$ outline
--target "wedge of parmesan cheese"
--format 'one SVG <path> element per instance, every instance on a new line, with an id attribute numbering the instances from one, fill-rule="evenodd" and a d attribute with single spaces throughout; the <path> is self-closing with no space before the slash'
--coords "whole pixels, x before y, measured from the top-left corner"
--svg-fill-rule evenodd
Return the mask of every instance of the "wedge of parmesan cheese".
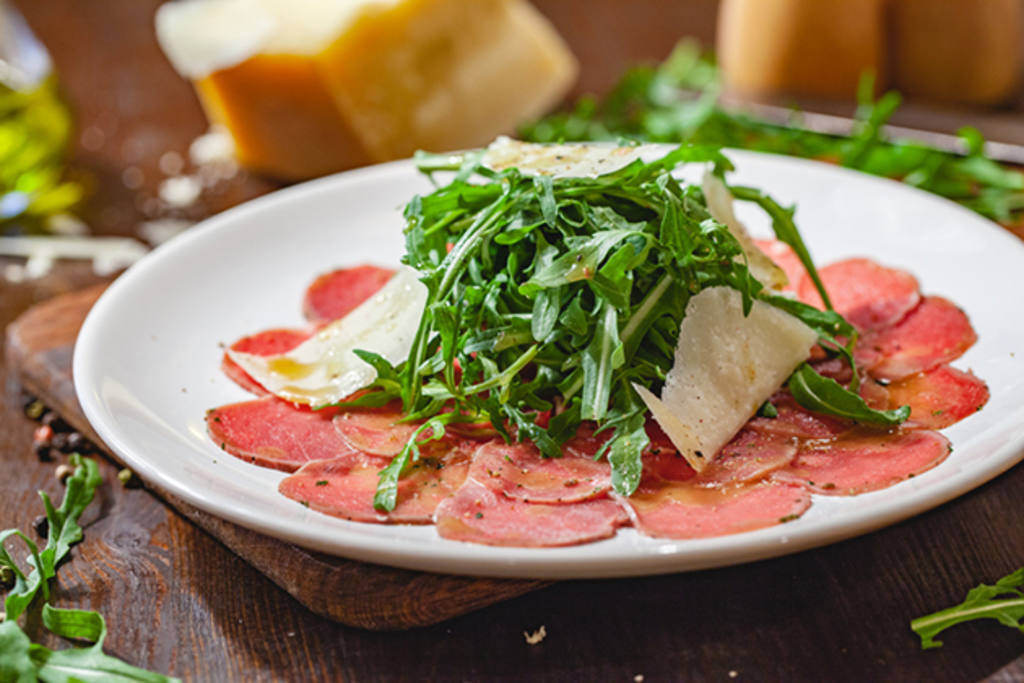
<path id="1" fill-rule="evenodd" d="M 673 366 L 667 375 L 660 400 L 644 387 L 634 386 L 654 417 L 679 451 L 695 470 L 701 471 L 807 357 L 818 335 L 800 320 L 766 303 L 754 300 L 749 316 L 743 314 L 741 292 L 728 287 L 711 287 L 703 290 L 689 300 L 682 323 Z"/>
<path id="2" fill-rule="evenodd" d="M 300 179 L 370 163 L 406 157 L 418 149 L 438 152 L 479 146 L 558 105 L 576 78 L 578 64 L 551 24 L 526 0 L 200 0 L 181 0 L 162 4 L 156 16 L 157 34 L 162 48 L 179 73 L 193 80 L 209 119 L 231 131 L 239 161 L 247 167 L 289 179 Z"/>
<path id="3" fill-rule="evenodd" d="M 374 381 L 377 374 L 375 370 L 353 353 L 354 348 L 374 352 L 396 365 L 407 357 L 425 306 L 427 290 L 413 269 L 404 266 L 380 291 L 344 317 L 324 327 L 308 340 L 285 354 L 263 356 L 228 350 L 229 357 L 271 393 L 290 402 L 319 407 L 339 401 Z"/>
<path id="4" fill-rule="evenodd" d="M 768 288 L 780 290 L 787 285 L 788 279 L 784 271 L 766 254 L 758 246 L 744 225 L 736 216 L 733 204 L 734 198 L 722 179 L 708 171 L 703 178 L 702 187 L 709 211 L 714 219 L 727 227 L 739 243 L 745 254 L 751 274 Z"/>

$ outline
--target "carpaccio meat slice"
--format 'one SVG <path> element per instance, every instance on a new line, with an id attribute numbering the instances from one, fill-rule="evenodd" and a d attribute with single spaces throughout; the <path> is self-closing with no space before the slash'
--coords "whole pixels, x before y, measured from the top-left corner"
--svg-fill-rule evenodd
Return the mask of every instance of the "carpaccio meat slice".
<path id="1" fill-rule="evenodd" d="M 264 356 L 285 353 L 310 338 L 310 332 L 305 330 L 281 328 L 268 330 L 242 338 L 231 345 L 230 350 Z M 264 395 L 268 393 L 265 388 L 247 373 L 225 353 L 222 359 L 222 371 L 231 379 L 245 389 L 257 395 Z"/>
<path id="2" fill-rule="evenodd" d="M 777 412 L 777 416 L 773 418 L 755 417 L 748 422 L 748 428 L 782 438 L 799 439 L 830 439 L 852 428 L 854 424 L 852 421 L 811 412 L 799 405 L 788 391 L 782 390 L 772 397 L 771 401 Z"/>
<path id="3" fill-rule="evenodd" d="M 419 423 L 400 422 L 404 415 L 398 403 L 380 408 L 360 409 L 340 412 L 335 419 L 335 426 L 342 438 L 354 449 L 376 455 L 391 456 L 399 454 L 415 431 L 420 427 Z M 431 432 L 425 432 L 418 437 L 420 449 L 427 455 L 435 455 L 445 452 L 461 442 L 461 438 L 455 435 L 454 431 L 447 431 L 440 440 L 430 440 Z"/>
<path id="4" fill-rule="evenodd" d="M 360 305 L 388 282 L 395 273 L 395 270 L 369 265 L 334 270 L 320 276 L 308 287 L 303 302 L 303 315 L 312 323 L 318 325 L 324 324 L 342 317 Z"/>
<path id="5" fill-rule="evenodd" d="M 334 423 L 341 437 L 355 449 L 375 455 L 392 456 L 399 453 L 419 426 L 418 424 L 400 422 L 404 415 L 397 406 L 386 406 L 381 408 L 352 410 L 339 413 Z"/>
<path id="6" fill-rule="evenodd" d="M 818 272 L 835 310 L 861 331 L 879 329 L 896 323 L 915 307 L 921 299 L 917 279 L 905 271 L 883 266 L 865 258 L 854 258 L 837 262 L 821 268 Z M 798 296 L 802 301 L 822 309 L 824 305 L 809 275 L 804 274 L 797 290 Z"/>
<path id="7" fill-rule="evenodd" d="M 873 433 L 865 429 L 857 429 L 833 441 L 817 445 L 805 444 L 791 466 L 772 474 L 774 480 L 805 484 L 816 493 L 831 495 L 854 495 L 887 487 L 928 470 L 943 461 L 951 451 L 949 441 L 937 432 L 922 430 L 891 433 Z"/>
<path id="8" fill-rule="evenodd" d="M 614 433 L 610 429 L 598 433 L 596 423 L 589 421 L 584 421 L 579 427 L 576 434 L 563 444 L 563 450 L 568 453 L 594 459 Z M 645 455 L 658 453 L 664 451 L 675 451 L 675 447 L 656 421 L 650 418 L 645 422 L 645 429 L 649 442 L 644 452 Z"/>
<path id="9" fill-rule="evenodd" d="M 379 471 L 388 464 L 389 458 L 367 454 L 344 455 L 336 458 L 308 463 L 280 483 L 278 492 L 324 514 L 360 522 L 423 524 L 431 524 L 437 506 L 456 492 L 465 481 L 470 462 L 467 449 L 453 448 L 441 458 L 424 458 L 412 464 L 399 480 L 396 505 L 390 513 L 383 513 L 373 508 L 373 500 L 379 477 Z"/>
<path id="10" fill-rule="evenodd" d="M 456 494 L 440 503 L 435 513 L 435 521 L 439 536 L 452 540 L 490 545 L 526 547 L 550 547 L 582 544 L 613 536 L 617 528 L 628 521 L 626 514 L 617 503 L 607 498 L 584 501 L 568 505 L 523 502 L 511 499 L 468 477 Z"/>
<path id="11" fill-rule="evenodd" d="M 747 427 L 739 432 L 716 456 L 694 480 L 695 485 L 709 487 L 728 487 L 761 479 L 769 474 L 790 464 L 797 452 L 795 440 L 776 433 L 760 431 Z"/>
<path id="12" fill-rule="evenodd" d="M 602 496 L 609 490 L 611 483 L 610 466 L 606 460 L 597 460 L 567 451 L 562 458 L 544 458 L 536 447 L 528 443 L 515 443 L 507 444 L 499 439 L 482 444 L 474 453 L 470 477 L 509 498 L 529 502 L 558 503 L 573 503 Z"/>
<path id="13" fill-rule="evenodd" d="M 811 505 L 811 497 L 806 487 L 798 484 L 768 481 L 737 488 L 703 488 L 694 479 L 687 482 L 654 482 L 646 484 L 630 497 L 622 500 L 629 509 L 634 526 L 644 535 L 661 538 L 690 539 L 713 537 L 743 532 L 771 526 L 799 517 Z"/>
<path id="14" fill-rule="evenodd" d="M 272 396 L 266 396 L 255 400 L 227 405 L 208 411 L 206 417 L 207 430 L 212 440 L 225 451 L 246 461 L 266 467 L 292 472 L 308 461 L 328 459 L 354 451 L 341 437 L 332 424 L 336 409 L 328 408 L 316 411 L 298 407 Z"/>
<path id="15" fill-rule="evenodd" d="M 890 384 L 888 388 L 888 407 L 911 406 L 911 416 L 904 426 L 932 429 L 940 429 L 951 425 L 978 411 L 988 401 L 989 392 L 985 383 L 970 372 L 964 372 L 946 365 L 942 365 L 932 370 L 911 376 Z"/>
<path id="16" fill-rule="evenodd" d="M 928 296 L 898 324 L 864 336 L 858 346 L 879 355 L 878 361 L 864 365 L 873 377 L 893 381 L 931 369 L 956 359 L 969 349 L 978 338 L 965 313 L 954 304 L 941 297 Z"/>
<path id="17" fill-rule="evenodd" d="M 787 276 L 788 284 L 782 290 L 795 293 L 806 271 L 798 256 L 789 245 L 779 240 L 769 239 L 755 239 L 756 245 L 778 265 Z"/>
<path id="18" fill-rule="evenodd" d="M 252 463 L 295 472 L 280 483 L 281 493 L 323 513 L 361 522 L 437 524 L 440 536 L 455 540 L 505 546 L 558 546 L 585 543 L 614 535 L 618 527 L 633 523 L 643 535 L 683 539 L 724 535 L 770 526 L 799 517 L 811 504 L 810 494 L 849 495 L 884 488 L 935 466 L 949 454 L 949 441 L 931 429 L 949 426 L 979 409 L 989 399 L 986 385 L 972 374 L 946 366 L 977 339 L 963 311 L 941 297 L 920 298 L 914 276 L 862 259 L 850 259 L 820 270 L 837 309 L 864 333 L 856 351 L 859 363 L 871 373 L 861 383 L 861 395 L 876 409 L 911 404 L 912 419 L 896 432 L 875 432 L 849 421 L 813 413 L 800 407 L 784 388 L 771 398 L 779 416 L 752 419 L 701 475 L 694 472 L 652 420 L 646 427 L 652 442 L 643 455 L 643 480 L 629 500 L 610 493 L 610 469 L 606 460 L 593 460 L 611 433 L 594 434 L 596 425 L 587 422 L 564 447 L 565 457 L 545 460 L 530 444 L 504 444 L 489 425 L 455 426 L 441 441 L 424 443 L 423 457 L 400 478 L 396 510 L 381 514 L 372 503 L 380 471 L 401 449 L 418 425 L 402 423 L 399 407 L 340 412 L 335 409 L 313 411 L 270 397 L 213 409 L 206 418 L 210 437 L 225 450 Z M 316 326 L 344 316 L 383 286 L 395 271 L 371 266 L 337 270 L 317 278 L 307 291 L 302 310 Z M 812 303 L 821 303 L 796 255 L 782 242 L 761 239 L 758 244 L 788 273 L 790 289 Z M 309 337 L 309 331 L 280 328 L 241 339 L 231 348 L 263 355 L 286 352 Z M 851 380 L 848 365 L 820 354 L 812 361 L 817 370 L 845 384 Z M 224 372 L 249 391 L 267 393 L 225 355 Z"/>
<path id="19" fill-rule="evenodd" d="M 643 483 L 652 480 L 672 481 L 679 482 L 686 481 L 696 476 L 696 472 L 689 464 L 684 457 L 674 450 L 661 450 L 655 453 L 643 455 Z"/>

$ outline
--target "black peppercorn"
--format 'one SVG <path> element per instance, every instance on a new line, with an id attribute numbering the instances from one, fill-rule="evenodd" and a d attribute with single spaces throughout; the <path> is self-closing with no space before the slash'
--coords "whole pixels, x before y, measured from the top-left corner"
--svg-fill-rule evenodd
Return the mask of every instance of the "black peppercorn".
<path id="1" fill-rule="evenodd" d="M 56 431 L 66 431 L 69 427 L 65 421 L 61 418 L 59 414 L 53 411 L 48 411 L 43 414 L 41 421 L 43 425 L 49 426 Z"/>
<path id="2" fill-rule="evenodd" d="M 48 462 L 52 460 L 52 451 L 50 442 L 40 441 L 33 442 L 33 449 L 38 459 L 42 462 Z"/>
<path id="3" fill-rule="evenodd" d="M 71 452 L 88 450 L 88 446 L 87 441 L 83 435 L 80 432 L 74 431 L 68 434 L 67 439 L 67 447 Z"/>

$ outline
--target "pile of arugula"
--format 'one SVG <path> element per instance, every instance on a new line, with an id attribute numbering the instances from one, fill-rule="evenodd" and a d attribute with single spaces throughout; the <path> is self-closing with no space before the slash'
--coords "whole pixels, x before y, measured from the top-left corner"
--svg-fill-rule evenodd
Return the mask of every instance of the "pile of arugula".
<path id="1" fill-rule="evenodd" d="M 14 575 L 14 583 L 4 602 L 5 617 L 0 626 L 0 680 L 23 683 L 39 680 L 48 682 L 81 681 L 140 681 L 148 683 L 161 683 L 174 680 L 130 665 L 103 652 L 102 647 L 107 632 L 103 617 L 95 611 L 58 608 L 49 604 L 49 582 L 73 545 L 82 539 L 83 533 L 78 520 L 91 501 L 102 480 L 95 461 L 75 454 L 69 458 L 75 472 L 67 479 L 64 500 L 56 509 L 45 492 L 40 491 L 48 523 L 47 544 L 41 551 L 33 540 L 17 528 L 0 531 L 0 567 Z M 60 637 L 91 642 L 91 646 L 52 650 L 32 642 L 16 623 L 40 593 L 43 600 L 41 615 L 43 626 Z M 32 569 L 27 575 L 12 558 L 5 547 L 6 541 L 16 537 L 26 546 L 30 554 L 27 561 Z"/>
<path id="2" fill-rule="evenodd" d="M 481 154 L 420 158 L 424 172 L 457 171 L 455 178 L 429 195 L 415 197 L 406 208 L 406 263 L 419 271 L 428 290 L 427 304 L 407 360 L 395 367 L 373 353 L 357 352 L 379 372 L 376 382 L 345 407 L 382 405 L 400 398 L 408 419 L 424 423 L 382 473 L 374 504 L 380 509 L 393 510 L 400 473 L 419 456 L 422 443 L 443 437 L 447 425 L 462 422 L 490 422 L 506 439 L 525 438 L 553 458 L 586 420 L 611 434 L 600 454 L 610 461 L 614 490 L 629 496 L 640 482 L 642 452 L 649 442 L 644 426 L 647 409 L 632 387 L 636 383 L 658 393 L 673 362 L 680 326 L 689 297 L 710 286 L 728 286 L 742 293 L 746 311 L 757 298 L 796 316 L 817 332 L 823 347 L 852 361 L 856 331 L 835 311 L 822 311 L 766 290 L 749 271 L 740 245 L 727 227 L 712 218 L 700 186 L 681 183 L 672 173 L 682 163 L 710 163 L 721 178 L 732 166 L 716 147 L 682 146 L 651 162 L 638 161 L 598 177 L 531 176 L 512 168 L 496 172 L 481 163 Z M 808 408 L 873 424 L 892 425 L 906 419 L 909 410 L 874 411 L 857 394 L 803 364 L 788 383 L 796 399 Z M 794 249 L 828 301 L 792 218 L 793 212 L 755 189 L 733 187 L 736 198 L 756 203 L 771 216 L 776 236 Z"/>
<path id="3" fill-rule="evenodd" d="M 900 95 L 891 91 L 874 102 L 872 82 L 864 80 L 855 126 L 850 136 L 836 136 L 800 128 L 798 113 L 794 112 L 793 126 L 782 126 L 747 115 L 728 111 L 719 105 L 718 70 L 693 42 L 682 42 L 664 63 L 657 67 L 639 67 L 628 71 L 610 94 L 601 103 L 591 98 L 582 98 L 572 111 L 555 114 L 522 128 L 521 138 L 537 142 L 633 139 L 642 141 L 686 143 L 747 149 L 831 161 L 867 173 L 892 178 L 958 202 L 984 216 L 1009 226 L 1024 223 L 1024 174 L 1004 167 L 984 155 L 984 140 L 978 131 L 970 127 L 960 130 L 966 154 L 962 156 L 941 151 L 913 141 L 887 140 L 883 128 L 900 104 Z"/>

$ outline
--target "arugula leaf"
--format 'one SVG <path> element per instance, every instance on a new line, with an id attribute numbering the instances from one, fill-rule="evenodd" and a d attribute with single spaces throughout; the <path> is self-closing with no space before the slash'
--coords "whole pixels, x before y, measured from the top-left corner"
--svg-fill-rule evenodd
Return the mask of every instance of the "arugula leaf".
<path id="1" fill-rule="evenodd" d="M 795 399 L 801 406 L 814 411 L 851 419 L 861 423 L 885 426 L 894 426 L 903 422 L 910 416 L 910 406 L 903 406 L 894 410 L 879 411 L 870 408 L 860 396 L 848 390 L 833 379 L 821 376 L 808 363 L 802 363 L 787 381 L 787 386 Z"/>
<path id="2" fill-rule="evenodd" d="M 13 620 L 0 623 L 0 681 L 15 683 L 33 683 L 37 682 L 36 666 L 30 656 L 32 644 L 27 635 L 18 626 Z"/>
<path id="3" fill-rule="evenodd" d="M 958 605 L 910 621 L 910 628 L 920 637 L 922 649 L 941 647 L 943 643 L 935 639 L 938 634 L 954 625 L 979 619 L 993 619 L 1005 626 L 1018 629 L 1024 634 L 1024 566 L 997 581 L 994 585 L 981 584 L 969 591 L 964 601 Z"/>
<path id="4" fill-rule="evenodd" d="M 97 467 L 93 460 L 74 454 L 70 457 L 70 463 L 75 466 L 74 472 L 66 481 L 65 495 L 60 508 L 54 508 L 46 492 L 38 492 L 45 506 L 49 529 L 46 547 L 40 552 L 35 544 L 18 529 L 10 529 L 0 532 L 0 565 L 8 567 L 15 573 L 16 583 L 5 599 L 5 612 L 8 620 L 15 621 L 30 604 L 40 590 L 48 598 L 48 582 L 55 574 L 56 565 L 67 555 L 71 545 L 81 540 L 82 532 L 77 520 L 93 498 L 95 490 L 102 480 Z M 22 540 L 32 553 L 29 563 L 35 570 L 26 576 L 2 546 L 8 537 L 16 537 Z"/>
<path id="5" fill-rule="evenodd" d="M 47 604 L 43 606 L 42 616 L 43 624 L 51 631 L 64 638 L 84 640 L 94 643 L 88 647 L 52 650 L 37 644 L 31 645 L 29 655 L 37 670 L 37 678 L 48 683 L 88 681 L 104 682 L 137 681 L 148 683 L 162 683 L 175 680 L 131 665 L 103 653 L 102 647 L 107 631 L 105 621 L 98 612 L 83 610 L 54 608 Z"/>
<path id="6" fill-rule="evenodd" d="M 15 583 L 5 601 L 5 621 L 0 624 L 0 680 L 20 683 L 40 680 L 48 682 L 131 681 L 158 683 L 177 680 L 138 668 L 103 653 L 102 647 L 107 631 L 102 615 L 92 611 L 56 608 L 45 602 L 42 607 L 42 621 L 44 626 L 61 637 L 92 642 L 90 647 L 54 650 L 32 643 L 16 622 L 41 590 L 45 599 L 49 598 L 48 583 L 55 575 L 57 567 L 74 543 L 81 541 L 83 533 L 77 520 L 94 498 L 95 490 L 103 482 L 95 461 L 73 453 L 68 460 L 76 468 L 67 480 L 64 498 L 56 509 L 47 494 L 40 492 L 49 525 L 48 544 L 41 552 L 30 539 L 17 529 L 0 531 L 0 564 L 14 571 Z M 26 576 L 4 548 L 4 542 L 11 537 L 19 538 L 29 548 L 32 571 Z"/>

